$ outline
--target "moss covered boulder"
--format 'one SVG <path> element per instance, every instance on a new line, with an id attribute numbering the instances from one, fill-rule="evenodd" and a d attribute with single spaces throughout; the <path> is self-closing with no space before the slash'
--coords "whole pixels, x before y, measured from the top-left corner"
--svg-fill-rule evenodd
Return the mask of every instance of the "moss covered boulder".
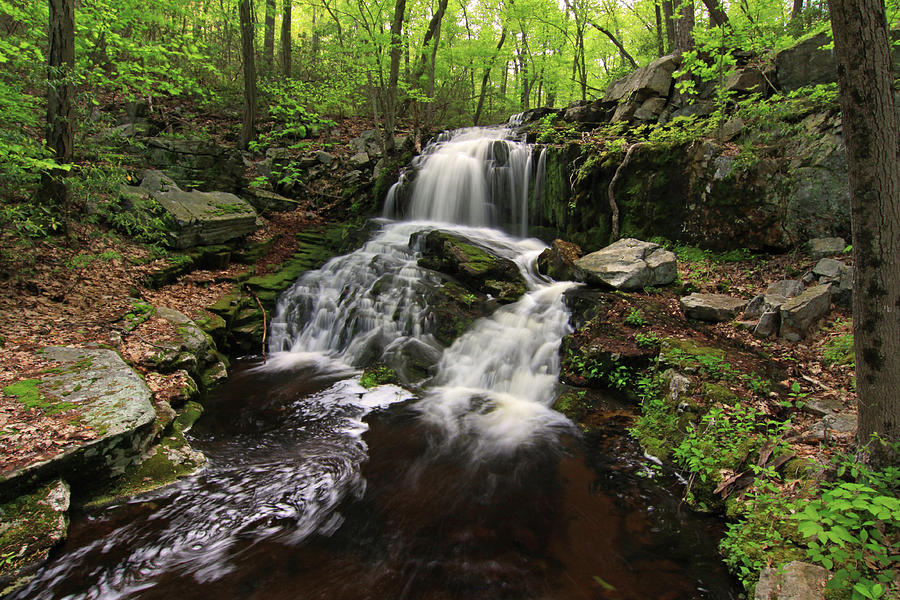
<path id="1" fill-rule="evenodd" d="M 477 245 L 459 235 L 440 230 L 433 230 L 425 235 L 423 253 L 418 265 L 450 275 L 484 294 L 488 294 L 502 303 L 516 302 L 527 290 L 527 285 L 520 271 L 513 261 L 499 256 L 488 249 Z"/>

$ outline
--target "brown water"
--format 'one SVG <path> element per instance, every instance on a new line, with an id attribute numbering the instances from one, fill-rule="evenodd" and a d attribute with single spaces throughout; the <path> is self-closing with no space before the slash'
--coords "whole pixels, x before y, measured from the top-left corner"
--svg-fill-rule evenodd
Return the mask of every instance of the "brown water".
<path id="1" fill-rule="evenodd" d="M 68 542 L 17 598 L 264 599 L 559 599 L 736 599 L 737 589 L 715 552 L 720 523 L 679 510 L 677 480 L 650 465 L 613 415 L 600 432 L 581 438 L 574 429 L 521 446 L 515 452 L 482 459 L 467 451 L 465 435 L 447 446 L 441 432 L 425 424 L 413 401 L 397 402 L 399 389 L 368 397 L 345 373 L 325 373 L 313 365 L 276 372 L 255 370 L 251 362 L 240 366 L 227 385 L 207 405 L 207 412 L 190 433 L 193 444 L 211 459 L 206 471 L 159 492 L 121 505 L 74 515 Z"/>

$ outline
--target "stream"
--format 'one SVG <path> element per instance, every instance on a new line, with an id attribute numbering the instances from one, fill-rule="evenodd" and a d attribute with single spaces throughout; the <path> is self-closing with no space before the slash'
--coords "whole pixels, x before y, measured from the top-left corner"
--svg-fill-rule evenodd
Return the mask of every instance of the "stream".
<path id="1" fill-rule="evenodd" d="M 442 136 L 416 159 L 410 177 L 392 189 L 377 230 L 363 247 L 302 276 L 280 299 L 272 322 L 269 358 L 239 360 L 227 383 L 205 402 L 206 412 L 187 436 L 210 460 L 204 470 L 169 487 L 112 506 L 73 514 L 68 540 L 30 584 L 12 598 L 355 599 L 731 599 L 739 594 L 716 552 L 721 523 L 680 509 L 678 479 L 641 450 L 625 431 L 628 409 L 611 397 L 595 397 L 609 420 L 588 435 L 550 407 L 559 391 L 559 340 L 571 330 L 563 295 L 577 284 L 543 279 L 533 265 L 544 244 L 524 237 L 529 198 L 539 192 L 541 161 L 507 129 L 466 129 Z M 476 322 L 446 349 L 434 338 L 435 318 L 428 300 L 443 276 L 417 265 L 423 233 L 440 227 L 515 262 L 528 284 L 526 295 Z M 375 359 L 396 369 L 406 386 L 361 387 L 359 368 Z"/>

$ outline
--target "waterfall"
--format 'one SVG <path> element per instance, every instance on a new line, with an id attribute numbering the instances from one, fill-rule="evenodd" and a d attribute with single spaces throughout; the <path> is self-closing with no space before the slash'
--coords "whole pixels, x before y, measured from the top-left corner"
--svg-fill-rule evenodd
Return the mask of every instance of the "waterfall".
<path id="1" fill-rule="evenodd" d="M 395 368 L 411 384 L 413 365 L 430 365 L 431 377 L 417 383 L 424 387 L 418 407 L 424 419 L 442 428 L 450 441 L 464 433 L 475 435 L 478 448 L 501 451 L 537 440 L 569 422 L 551 409 L 559 367 L 558 346 L 570 327 L 562 296 L 572 283 L 549 283 L 535 271 L 535 261 L 545 244 L 488 228 L 502 226 L 524 236 L 528 220 L 528 204 L 534 181 L 543 179 L 542 172 L 535 173 L 530 146 L 510 138 L 511 130 L 500 128 L 469 128 L 440 136 L 413 164 L 413 173 L 393 185 L 385 205 L 385 216 L 405 215 L 406 221 L 381 220 L 381 228 L 360 250 L 331 260 L 320 269 L 305 274 L 280 298 L 272 324 L 270 344 L 275 369 L 325 358 L 344 366 L 361 366 L 378 360 Z M 447 349 L 434 338 L 435 319 L 430 302 L 446 277 L 418 265 L 420 233 L 436 229 L 448 230 L 515 262 L 530 288 L 519 301 L 499 309 L 490 317 L 479 319 Z"/>

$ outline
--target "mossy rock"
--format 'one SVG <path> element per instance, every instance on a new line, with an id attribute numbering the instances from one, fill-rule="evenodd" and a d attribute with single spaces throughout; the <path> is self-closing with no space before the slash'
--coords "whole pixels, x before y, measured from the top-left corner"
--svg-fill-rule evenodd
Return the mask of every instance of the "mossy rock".
<path id="1" fill-rule="evenodd" d="M 703 382 L 701 385 L 701 394 L 705 402 L 709 404 L 734 405 L 740 401 L 740 397 L 736 394 L 724 386 L 710 382 Z"/>
<path id="2" fill-rule="evenodd" d="M 703 357 L 712 357 L 718 360 L 724 360 L 726 356 L 724 349 L 707 346 L 703 346 L 692 340 L 685 340 L 674 338 L 666 338 L 661 341 L 659 357 L 660 363 L 687 373 L 696 373 L 700 371 L 703 365 L 701 361 Z"/>
<path id="3" fill-rule="evenodd" d="M 585 399 L 585 391 L 571 391 L 563 394 L 554 402 L 553 409 L 563 414 L 571 420 L 577 423 L 582 421 L 587 414 L 590 408 L 589 404 Z"/>
<path id="4" fill-rule="evenodd" d="M 397 373 L 393 369 L 382 364 L 377 364 L 366 367 L 360 379 L 360 384 L 364 387 L 368 389 L 381 385 L 390 384 L 397 384 L 399 380 Z"/>
<path id="5" fill-rule="evenodd" d="M 67 511 L 70 503 L 70 487 L 62 480 L 55 480 L 30 493 L 18 497 L 0 506 L 0 597 L 26 582 L 24 578 L 46 560 L 50 551 L 66 537 L 68 525 Z"/>

